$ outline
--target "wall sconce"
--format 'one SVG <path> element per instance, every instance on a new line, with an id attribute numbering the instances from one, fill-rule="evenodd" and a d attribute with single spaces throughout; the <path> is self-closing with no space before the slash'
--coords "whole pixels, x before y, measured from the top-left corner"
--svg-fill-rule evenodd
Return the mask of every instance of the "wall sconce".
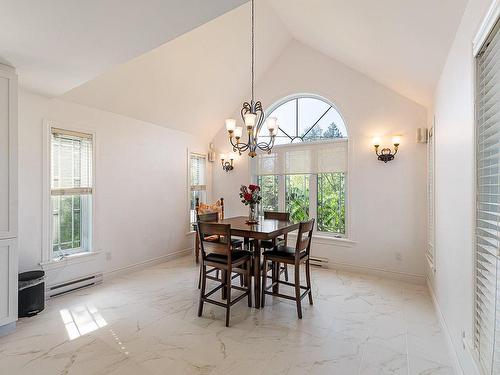
<path id="1" fill-rule="evenodd" d="M 233 163 L 233 159 L 234 160 L 232 155 L 228 156 L 230 157 L 230 161 L 226 161 L 226 155 L 222 154 L 220 156 L 221 160 L 221 164 L 224 171 L 227 172 L 228 172 L 234 169 Z"/>
<path id="2" fill-rule="evenodd" d="M 385 164 L 386 162 L 394 160 L 395 155 L 397 154 L 400 143 L 400 137 L 395 135 L 392 139 L 392 140 L 394 147 L 394 152 L 389 148 L 384 148 L 379 152 L 379 148 L 381 143 L 381 139 L 378 137 L 374 137 L 373 140 L 373 146 L 375 147 L 375 151 L 378 157 L 378 160 L 383 161 Z"/>

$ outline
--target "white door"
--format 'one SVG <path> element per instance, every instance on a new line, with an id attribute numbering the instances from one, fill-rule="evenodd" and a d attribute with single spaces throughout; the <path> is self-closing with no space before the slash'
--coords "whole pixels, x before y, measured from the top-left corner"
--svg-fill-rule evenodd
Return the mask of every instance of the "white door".
<path id="1" fill-rule="evenodd" d="M 0 239 L 12 238 L 17 236 L 17 79 L 15 73 L 4 69 L 0 65 Z"/>
<path id="2" fill-rule="evenodd" d="M 16 239 L 8 239 L 6 240 L 0 240 L 0 326 L 13 322 L 17 319 L 17 291 L 18 287 L 17 276 L 17 266 L 18 262 L 16 245 L 17 241 Z"/>

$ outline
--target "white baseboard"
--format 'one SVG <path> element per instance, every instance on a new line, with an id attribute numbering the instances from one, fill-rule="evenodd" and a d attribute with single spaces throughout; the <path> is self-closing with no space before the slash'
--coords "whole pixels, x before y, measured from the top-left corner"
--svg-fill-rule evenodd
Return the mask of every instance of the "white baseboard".
<path id="1" fill-rule="evenodd" d="M 475 374 L 465 374 L 465 373 L 460 363 L 459 358 L 451 337 L 450 331 L 448 328 L 447 324 L 436 297 L 430 280 L 426 277 L 426 283 L 433 302 L 434 307 L 441 327 L 444 333 L 446 342 L 450 356 L 452 361 L 452 365 L 457 375 L 479 375 L 479 371 Z"/>
<path id="2" fill-rule="evenodd" d="M 16 322 L 14 322 L 1 326 L 0 327 L 0 337 L 8 334 L 14 331 L 16 327 Z"/>
<path id="3" fill-rule="evenodd" d="M 151 259 L 137 263 L 123 267 L 109 271 L 104 272 L 104 278 L 105 280 L 109 279 L 136 271 L 171 260 L 187 255 L 192 254 L 195 248 L 191 247 L 186 249 L 167 254 L 156 258 Z"/>
<path id="4" fill-rule="evenodd" d="M 421 275 L 389 270 L 373 267 L 356 265 L 344 263 L 340 263 L 333 261 L 330 258 L 326 267 L 330 269 L 334 269 L 351 272 L 362 273 L 382 277 L 394 279 L 403 281 L 415 284 L 425 285 L 425 276 Z"/>

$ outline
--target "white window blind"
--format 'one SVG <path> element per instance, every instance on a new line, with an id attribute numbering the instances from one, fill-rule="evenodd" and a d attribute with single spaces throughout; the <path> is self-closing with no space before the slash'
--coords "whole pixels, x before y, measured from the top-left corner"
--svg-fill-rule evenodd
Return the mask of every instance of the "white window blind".
<path id="1" fill-rule="evenodd" d="M 51 195 L 63 195 L 86 194 L 92 193 L 92 135 L 52 128 L 51 157 Z"/>
<path id="2" fill-rule="evenodd" d="M 500 223 L 500 176 L 499 172 L 500 160 L 500 44 L 499 23 L 497 23 L 480 52 L 476 58 L 476 175 L 477 182 L 476 191 L 476 240 L 475 263 L 475 320 L 474 341 L 479 360 L 480 366 L 484 374 L 500 374 L 500 290 L 499 265 Z"/>
<path id="3" fill-rule="evenodd" d="M 202 155 L 195 154 L 191 154 L 190 159 L 191 188 L 191 190 L 206 190 L 206 156 Z"/>
<path id="4" fill-rule="evenodd" d="M 432 127 L 429 131 L 428 146 L 428 185 L 427 183 L 428 191 L 428 243 L 426 255 L 431 269 L 434 269 L 435 265 L 435 258 L 434 229 L 435 220 L 434 215 L 434 130 Z"/>
<path id="5" fill-rule="evenodd" d="M 309 174 L 314 174 L 340 172 L 347 172 L 348 139 L 343 139 L 337 139 L 324 143 L 303 143 L 295 145 L 289 145 L 281 147 L 274 147 L 272 154 L 259 154 L 256 161 L 256 169 L 255 173 L 260 176 L 267 175 Z"/>
<path id="6" fill-rule="evenodd" d="M 190 226 L 196 222 L 196 199 L 203 203 L 206 203 L 207 194 L 206 177 L 206 165 L 207 159 L 205 155 L 198 154 L 194 153 L 190 153 L 189 163 L 190 185 L 189 203 L 190 207 Z"/>

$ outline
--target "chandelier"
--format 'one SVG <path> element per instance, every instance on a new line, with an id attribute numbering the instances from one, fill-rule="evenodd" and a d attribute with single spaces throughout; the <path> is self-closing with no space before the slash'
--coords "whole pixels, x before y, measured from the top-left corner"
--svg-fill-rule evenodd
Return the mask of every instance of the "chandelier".
<path id="1" fill-rule="evenodd" d="M 254 100 L 254 38 L 254 28 L 255 24 L 254 7 L 254 0 L 251 0 L 251 102 L 244 102 L 241 111 L 241 116 L 247 131 L 248 139 L 246 143 L 241 141 L 243 131 L 242 127 L 236 126 L 236 119 L 227 119 L 225 122 L 231 144 L 234 152 L 238 151 L 239 154 L 248 150 L 249 156 L 253 158 L 257 155 L 256 150 L 258 149 L 270 153 L 274 145 L 275 137 L 278 131 L 277 119 L 273 117 L 267 118 L 266 123 L 270 138 L 268 142 L 259 142 L 258 138 L 258 134 L 264 122 L 264 114 L 261 102 Z"/>

